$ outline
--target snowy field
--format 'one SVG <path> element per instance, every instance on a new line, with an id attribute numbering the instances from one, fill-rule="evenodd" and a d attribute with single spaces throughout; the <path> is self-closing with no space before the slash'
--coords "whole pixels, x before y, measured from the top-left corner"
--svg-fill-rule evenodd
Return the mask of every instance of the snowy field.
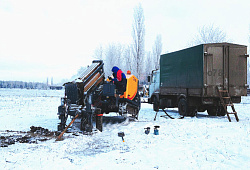
<path id="1" fill-rule="evenodd" d="M 0 147 L 0 169 L 94 169 L 98 170 L 103 169 L 193 169 L 250 169 L 250 96 L 246 97 L 242 97 L 242 103 L 235 105 L 240 121 L 236 122 L 232 115 L 232 122 L 228 122 L 227 117 L 208 117 L 206 112 L 203 113 L 199 112 L 197 117 L 171 120 L 173 119 L 159 117 L 165 113 L 159 112 L 155 122 L 154 119 L 155 114 L 151 105 L 143 102 L 139 115 L 139 120 L 136 122 L 126 122 L 118 124 L 109 124 L 104 126 L 103 132 L 97 132 L 90 136 L 83 135 L 75 136 L 69 133 L 64 135 L 64 140 L 57 142 L 53 139 L 43 142 L 38 142 L 38 144 L 17 143 L 8 147 Z M 22 131 L 29 131 L 31 125 L 47 128 L 50 130 L 56 130 L 59 120 L 57 116 L 57 108 L 60 104 L 60 99 L 63 95 L 64 91 L 7 89 L 0 89 L 0 136 L 8 134 L 5 130 Z M 167 111 L 170 115 L 177 116 L 177 109 L 168 109 Z M 153 135 L 153 127 L 159 125 L 159 135 Z M 125 132 L 125 142 L 118 136 L 118 132 Z M 151 127 L 150 134 L 146 135 L 144 132 L 146 127 Z"/>

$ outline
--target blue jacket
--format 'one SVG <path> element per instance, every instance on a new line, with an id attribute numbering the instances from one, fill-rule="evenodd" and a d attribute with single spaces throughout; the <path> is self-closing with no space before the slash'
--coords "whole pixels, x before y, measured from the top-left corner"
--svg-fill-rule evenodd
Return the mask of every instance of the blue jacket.
<path id="1" fill-rule="evenodd" d="M 113 74 L 114 78 L 113 81 L 123 81 L 121 80 L 126 79 L 126 77 L 124 73 L 116 66 L 115 65 L 112 69 Z"/>

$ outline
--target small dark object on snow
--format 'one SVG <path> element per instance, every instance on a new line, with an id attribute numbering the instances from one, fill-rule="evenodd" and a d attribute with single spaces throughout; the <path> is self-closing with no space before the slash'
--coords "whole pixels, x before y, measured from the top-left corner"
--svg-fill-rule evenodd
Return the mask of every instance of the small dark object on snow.
<path id="1" fill-rule="evenodd" d="M 34 132 L 37 130 L 37 127 L 32 126 L 30 128 L 31 130 L 29 131 Z"/>
<path id="2" fill-rule="evenodd" d="M 122 137 L 123 142 L 125 142 L 123 137 L 125 136 L 124 132 L 119 132 L 118 135 L 120 137 Z"/>
<path id="3" fill-rule="evenodd" d="M 2 148 L 3 147 L 8 147 L 10 145 L 15 144 L 15 140 L 13 136 L 9 136 L 5 137 L 6 136 L 1 136 L 0 143 Z"/>
<path id="4" fill-rule="evenodd" d="M 17 138 L 16 141 L 20 143 L 29 143 L 30 142 L 31 136 L 22 136 L 24 137 Z"/>
<path id="5" fill-rule="evenodd" d="M 78 133 L 74 133 L 71 135 L 78 136 L 80 135 Z"/>
<path id="6" fill-rule="evenodd" d="M 6 144 L 1 144 L 1 147 L 8 147 L 8 145 Z"/>
<path id="7" fill-rule="evenodd" d="M 59 136 L 61 133 L 62 132 L 56 131 L 55 134 L 55 136 Z"/>
<path id="8" fill-rule="evenodd" d="M 10 145 L 15 144 L 15 140 L 13 139 L 8 139 L 8 145 Z"/>
<path id="9" fill-rule="evenodd" d="M 145 130 L 145 134 L 147 134 L 147 136 L 150 132 L 150 127 L 144 128 Z"/>
<path id="10" fill-rule="evenodd" d="M 155 135 L 159 135 L 159 130 L 157 129 L 161 127 L 159 126 L 154 126 L 154 133 Z"/>
<path id="11" fill-rule="evenodd" d="M 43 139 L 38 139 L 38 140 L 43 142 L 44 141 L 50 140 L 47 138 L 41 138 Z"/>
<path id="12" fill-rule="evenodd" d="M 52 135 L 50 131 L 47 129 L 40 127 L 31 126 L 30 128 L 31 130 L 30 131 L 34 133 L 46 136 L 48 136 Z"/>

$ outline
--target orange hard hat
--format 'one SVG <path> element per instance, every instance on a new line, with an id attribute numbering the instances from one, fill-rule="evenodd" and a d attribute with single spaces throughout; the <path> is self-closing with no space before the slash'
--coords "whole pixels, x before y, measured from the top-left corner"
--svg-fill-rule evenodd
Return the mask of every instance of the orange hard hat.
<path id="1" fill-rule="evenodd" d="M 129 70 L 128 69 L 127 74 L 131 74 L 131 71 Z"/>

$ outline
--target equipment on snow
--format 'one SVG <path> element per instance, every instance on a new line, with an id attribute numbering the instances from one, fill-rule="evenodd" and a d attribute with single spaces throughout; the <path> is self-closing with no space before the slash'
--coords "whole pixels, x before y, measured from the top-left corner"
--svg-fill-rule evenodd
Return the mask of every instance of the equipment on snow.
<path id="1" fill-rule="evenodd" d="M 160 126 L 154 126 L 154 135 L 159 135 L 159 130 L 157 129 L 161 127 Z"/>
<path id="2" fill-rule="evenodd" d="M 147 136 L 150 132 L 150 127 L 144 128 L 145 130 L 145 134 L 147 134 Z"/>
<path id="3" fill-rule="evenodd" d="M 61 100 L 61 104 L 58 108 L 58 115 L 60 120 L 61 120 L 58 126 L 58 131 L 62 131 L 65 129 L 68 116 L 69 117 L 74 118 L 77 114 L 80 121 L 80 130 L 84 132 L 92 132 L 93 126 L 93 121 L 96 121 L 96 129 L 102 132 L 103 115 L 112 112 L 117 112 L 121 116 L 126 118 L 137 119 L 141 104 L 140 101 L 140 97 L 138 93 L 139 80 L 135 76 L 131 74 L 126 76 L 126 91 L 120 95 L 116 86 L 112 81 L 105 81 L 104 64 L 102 60 L 94 60 L 90 66 L 83 72 L 81 74 L 79 78 L 71 82 L 64 83 L 65 91 L 65 96 Z"/>
<path id="4" fill-rule="evenodd" d="M 118 136 L 121 137 L 123 142 L 125 142 L 123 137 L 125 136 L 124 132 L 120 132 L 119 131 Z"/>

